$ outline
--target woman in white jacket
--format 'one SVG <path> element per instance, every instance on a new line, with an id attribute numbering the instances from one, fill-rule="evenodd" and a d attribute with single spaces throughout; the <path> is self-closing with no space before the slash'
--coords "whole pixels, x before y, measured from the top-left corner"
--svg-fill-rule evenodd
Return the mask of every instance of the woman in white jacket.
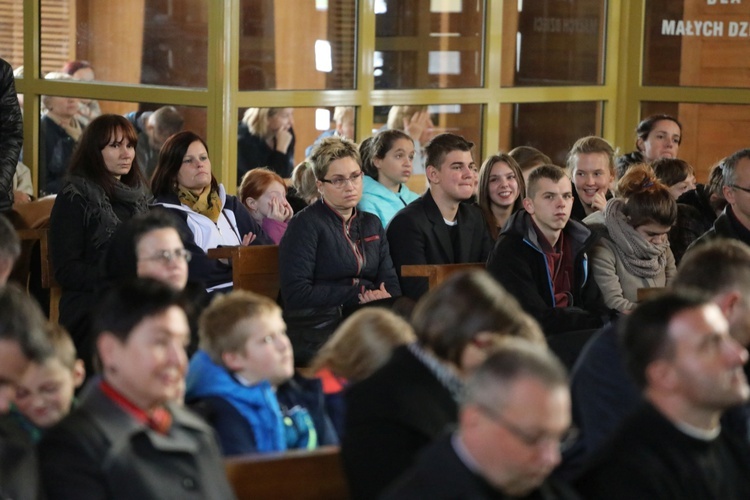
<path id="1" fill-rule="evenodd" d="M 152 178 L 151 186 L 156 205 L 162 206 L 177 214 L 184 231 L 192 235 L 191 241 L 186 241 L 185 246 L 192 254 L 189 269 L 190 280 L 202 282 L 209 292 L 220 290 L 230 292 L 233 286 L 231 264 L 208 258 L 207 250 L 221 246 L 234 246 L 254 244 L 274 244 L 237 198 L 226 194 L 223 185 L 219 184 L 211 172 L 211 165 L 206 144 L 196 133 L 184 131 L 170 137 L 161 148 L 157 165 Z"/>

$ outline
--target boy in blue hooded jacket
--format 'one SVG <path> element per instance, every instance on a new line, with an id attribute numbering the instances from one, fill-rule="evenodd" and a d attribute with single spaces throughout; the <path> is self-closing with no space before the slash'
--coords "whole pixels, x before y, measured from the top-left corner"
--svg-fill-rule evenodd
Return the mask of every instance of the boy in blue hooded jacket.
<path id="1" fill-rule="evenodd" d="M 199 324 L 200 348 L 190 361 L 186 386 L 186 403 L 203 416 L 216 429 L 224 455 L 235 455 L 261 452 L 276 452 L 295 448 L 312 449 L 321 445 L 338 444 L 338 439 L 324 408 L 322 388 L 319 381 L 295 376 L 293 364 L 293 353 L 279 306 L 268 298 L 246 291 L 236 291 L 219 297 L 204 311 Z"/>

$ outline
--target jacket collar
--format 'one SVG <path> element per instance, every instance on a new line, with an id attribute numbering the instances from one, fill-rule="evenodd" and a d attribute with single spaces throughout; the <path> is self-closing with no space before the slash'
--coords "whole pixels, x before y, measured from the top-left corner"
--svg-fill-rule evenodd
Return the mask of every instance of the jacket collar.
<path id="1" fill-rule="evenodd" d="M 525 210 L 520 210 L 512 214 L 501 234 L 515 234 L 520 236 L 527 241 L 538 250 L 541 251 L 541 246 L 539 242 L 537 232 L 534 230 L 530 214 Z M 582 223 L 570 218 L 563 230 L 564 234 L 568 238 L 574 255 L 576 255 L 590 246 L 596 238 L 596 235 Z"/>
<path id="2" fill-rule="evenodd" d="M 211 433 L 210 427 L 197 417 L 174 405 L 168 404 L 167 408 L 173 417 L 173 424 L 168 435 L 162 435 L 135 419 L 102 392 L 99 382 L 99 378 L 95 377 L 88 384 L 81 398 L 80 411 L 85 411 L 112 445 L 110 450 L 117 450 L 128 445 L 129 441 L 136 435 L 144 433 L 155 449 L 170 452 L 177 452 L 198 453 L 198 443 L 192 438 L 190 430 L 206 433 Z"/>
<path id="3" fill-rule="evenodd" d="M 153 204 L 155 206 L 162 206 L 186 212 L 193 212 L 193 210 L 180 202 L 176 193 L 170 193 L 172 192 L 158 196 L 154 199 Z M 218 192 L 221 203 L 222 211 L 226 206 L 226 191 L 223 184 L 219 184 L 219 188 Z"/>
<path id="4" fill-rule="evenodd" d="M 432 226 L 433 233 L 438 241 L 445 256 L 447 256 L 447 261 L 456 263 L 467 262 L 467 256 L 471 249 L 471 245 L 475 237 L 476 226 L 471 218 L 464 216 L 468 207 L 464 207 L 463 203 L 459 203 L 456 219 L 458 225 L 459 237 L 459 255 L 455 255 L 449 229 L 429 189 L 422 196 L 426 215 Z"/>

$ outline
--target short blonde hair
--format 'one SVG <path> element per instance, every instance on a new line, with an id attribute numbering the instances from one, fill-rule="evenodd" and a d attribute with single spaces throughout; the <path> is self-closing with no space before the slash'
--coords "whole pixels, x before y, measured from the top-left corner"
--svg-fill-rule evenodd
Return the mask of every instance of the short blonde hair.
<path id="1" fill-rule="evenodd" d="M 348 114 L 352 114 L 352 119 L 354 119 L 355 112 L 355 108 L 351 106 L 335 106 L 333 116 L 333 121 L 337 124 L 342 124 Z"/>
<path id="2" fill-rule="evenodd" d="M 390 108 L 388 115 L 386 125 L 387 129 L 404 130 L 404 124 L 403 122 L 404 118 L 411 118 L 415 113 L 427 111 L 429 106 L 423 105 L 397 105 Z"/>
<path id="3" fill-rule="evenodd" d="M 268 120 L 277 113 L 285 108 L 248 108 L 244 114 L 242 121 L 247 125 L 251 134 L 258 136 L 265 136 L 268 131 Z"/>
<path id="4" fill-rule="evenodd" d="M 317 180 L 323 180 L 327 174 L 330 164 L 335 161 L 344 158 L 350 157 L 354 159 L 358 165 L 362 168 L 362 163 L 360 154 L 356 144 L 350 140 L 340 137 L 332 136 L 324 139 L 315 146 L 308 160 L 312 166 L 313 171 Z"/>
<path id="5" fill-rule="evenodd" d="M 416 341 L 416 337 L 410 325 L 403 319 L 387 309 L 379 308 L 364 308 L 354 313 L 342 323 L 320 350 L 311 364 L 312 372 L 327 368 L 336 375 L 352 381 L 362 380 L 370 375 L 388 361 L 395 347 Z"/>
<path id="6" fill-rule="evenodd" d="M 74 78 L 66 73 L 60 72 L 50 72 L 45 75 L 45 80 L 74 80 Z M 43 95 L 41 98 L 41 102 L 43 107 L 43 111 L 49 110 L 48 101 L 49 103 L 49 98 L 56 97 L 56 96 Z"/>
<path id="7" fill-rule="evenodd" d="M 572 147 L 567 156 L 566 163 L 569 175 L 572 177 L 577 166 L 577 159 L 580 154 L 588 154 L 597 153 L 604 154 L 607 158 L 607 162 L 610 174 L 614 178 L 616 175 L 614 159 L 616 152 L 610 143 L 598 136 L 587 136 L 577 140 Z"/>
<path id="8" fill-rule="evenodd" d="M 298 195 L 308 204 L 319 197 L 320 195 L 317 189 L 315 175 L 308 160 L 306 159 L 300 163 L 294 168 L 291 176 L 292 180 L 292 185 L 297 192 Z"/>
<path id="9" fill-rule="evenodd" d="M 49 355 L 43 362 L 46 362 L 52 359 L 56 359 L 61 363 L 63 367 L 72 371 L 75 367 L 75 363 L 77 359 L 77 352 L 74 344 L 68 332 L 63 326 L 52 323 L 47 323 L 47 334 L 52 350 Z"/>
<path id="10" fill-rule="evenodd" d="M 241 350 L 252 332 L 245 328 L 238 328 L 239 324 L 245 320 L 252 319 L 265 314 L 280 312 L 280 308 L 272 299 L 244 290 L 236 290 L 228 294 L 219 296 L 205 309 L 200 318 L 199 325 L 200 348 L 207 352 L 213 361 L 223 366 L 222 355 L 227 352 L 237 352 Z"/>

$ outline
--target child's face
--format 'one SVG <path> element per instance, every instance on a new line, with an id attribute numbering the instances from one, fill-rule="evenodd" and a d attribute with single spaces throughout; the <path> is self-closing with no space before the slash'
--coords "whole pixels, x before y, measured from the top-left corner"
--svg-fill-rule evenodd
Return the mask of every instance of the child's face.
<path id="1" fill-rule="evenodd" d="M 67 369 L 57 358 L 52 358 L 41 364 L 31 363 L 17 387 L 15 402 L 19 410 L 36 426 L 42 428 L 50 427 L 58 422 L 69 413 L 74 395 L 74 390 L 83 382 L 83 367 L 80 360 L 76 361 L 76 365 L 73 370 Z"/>
<path id="2" fill-rule="evenodd" d="M 294 372 L 292 346 L 286 334 L 286 327 L 279 310 L 271 313 L 262 314 L 242 321 L 236 326 L 251 332 L 242 350 L 234 353 L 224 353 L 224 361 L 230 370 L 253 384 L 267 379 L 275 388 L 291 378 Z"/>

